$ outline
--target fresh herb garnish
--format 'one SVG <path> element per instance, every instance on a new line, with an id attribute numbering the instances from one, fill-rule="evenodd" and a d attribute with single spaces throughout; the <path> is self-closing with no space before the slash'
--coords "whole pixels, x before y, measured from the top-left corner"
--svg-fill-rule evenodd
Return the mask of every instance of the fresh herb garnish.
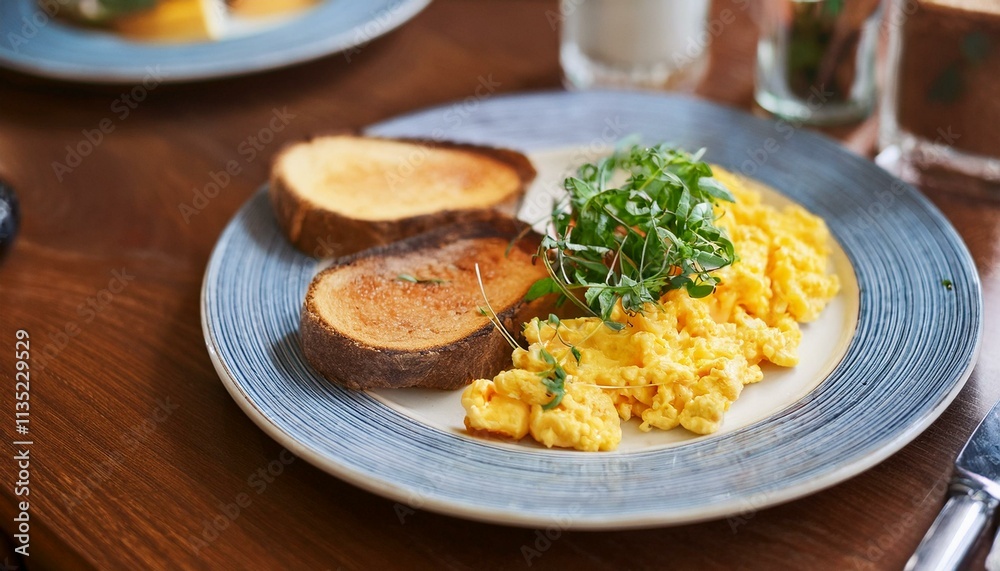
<path id="1" fill-rule="evenodd" d="M 582 356 L 580 350 L 575 346 L 571 346 L 570 349 L 571 353 L 574 357 L 578 365 L 579 363 L 580 365 L 581 358 Z"/>
<path id="2" fill-rule="evenodd" d="M 478 263 L 474 263 L 474 267 L 481 294 L 486 305 L 485 307 L 478 307 L 479 314 L 487 317 L 492 325 L 497 329 L 508 344 L 513 349 L 517 349 L 519 346 L 514 338 L 505 328 L 498 315 L 492 307 L 486 294 L 485 288 Z"/>
<path id="3" fill-rule="evenodd" d="M 418 278 L 410 274 L 399 274 L 396 279 L 401 281 L 405 281 L 413 283 L 427 283 L 440 284 L 448 282 L 442 279 L 436 278 Z"/>
<path id="4" fill-rule="evenodd" d="M 941 283 L 949 292 L 953 289 L 953 284 L 951 280 L 947 279 L 943 279 L 942 278 Z"/>
<path id="5" fill-rule="evenodd" d="M 560 404 L 565 395 L 565 383 L 567 375 L 564 369 L 551 354 L 544 348 L 540 348 L 539 354 L 543 361 L 550 366 L 550 368 L 537 373 L 542 378 L 542 382 L 546 389 L 548 394 L 552 395 L 552 399 L 541 408 L 544 410 L 551 410 Z"/>
<path id="6" fill-rule="evenodd" d="M 634 146 L 591 164 L 581 165 L 576 176 L 567 178 L 564 183 L 568 196 L 554 208 L 551 221 L 552 234 L 543 238 L 537 256 L 543 260 L 551 275 L 533 284 L 525 298 L 532 300 L 550 293 L 557 293 L 597 315 L 611 328 L 620 330 L 624 325 L 610 320 L 612 310 L 619 301 L 629 314 L 641 312 L 647 303 L 656 303 L 663 292 L 684 287 L 692 297 L 704 297 L 713 291 L 719 280 L 709 273 L 729 265 L 736 259 L 733 245 L 724 230 L 716 225 L 715 204 L 719 200 L 733 202 L 734 196 L 712 176 L 711 166 L 700 160 L 704 150 L 693 154 L 662 144 L 649 148 Z M 620 185 L 611 184 L 613 175 L 620 170 L 628 175 L 627 181 Z M 575 291 L 583 289 L 585 304 L 576 297 Z"/>

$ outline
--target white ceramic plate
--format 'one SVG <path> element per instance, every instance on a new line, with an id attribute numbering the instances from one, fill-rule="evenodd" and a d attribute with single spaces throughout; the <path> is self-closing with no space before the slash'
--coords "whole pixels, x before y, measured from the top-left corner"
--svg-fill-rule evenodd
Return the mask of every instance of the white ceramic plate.
<path id="1" fill-rule="evenodd" d="M 669 141 L 690 149 L 708 147 L 707 160 L 763 181 L 778 190 L 767 198 L 775 204 L 792 199 L 825 219 L 839 245 L 833 263 L 845 287 L 820 320 L 804 327 L 801 365 L 793 370 L 768 369 L 764 381 L 746 389 L 717 434 L 695 437 L 682 431 L 641 433 L 629 428 L 618 452 L 586 453 L 484 440 L 464 434 L 457 394 L 416 391 L 352 392 L 326 382 L 306 364 L 298 344 L 298 316 L 305 289 L 321 263 L 294 250 L 277 229 L 263 189 L 239 212 L 219 240 L 206 273 L 202 308 L 206 342 L 223 382 L 251 418 L 278 441 L 312 463 L 360 487 L 418 507 L 481 520 L 520 525 L 604 529 L 684 523 L 723 516 L 790 500 L 842 481 L 891 455 L 927 427 L 957 394 L 973 366 L 981 332 L 981 299 L 978 278 L 966 248 L 942 215 L 917 192 L 826 138 L 695 100 L 650 94 L 602 93 L 550 93 L 493 99 L 460 116 L 453 106 L 430 110 L 371 127 L 373 135 L 443 138 L 518 148 L 530 153 L 542 171 L 537 188 L 542 194 L 578 154 L 610 149 L 614 139 L 637 132 L 648 142 Z M 529 197 L 527 209 L 548 206 Z"/>

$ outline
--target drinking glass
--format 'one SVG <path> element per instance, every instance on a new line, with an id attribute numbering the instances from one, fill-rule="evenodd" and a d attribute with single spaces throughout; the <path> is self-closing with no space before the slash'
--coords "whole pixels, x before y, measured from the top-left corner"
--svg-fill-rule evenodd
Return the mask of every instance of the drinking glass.
<path id="1" fill-rule="evenodd" d="M 759 7 L 760 34 L 757 53 L 755 99 L 762 108 L 780 117 L 806 124 L 825 125 L 857 121 L 871 114 L 876 99 L 875 56 L 881 10 L 881 0 L 761 0 Z"/>
<path id="2" fill-rule="evenodd" d="M 712 38 L 706 28 L 710 0 L 561 0 L 562 31 L 560 57 L 567 86 L 571 88 L 601 87 L 690 90 L 695 86 L 707 67 L 707 48 Z"/>
<path id="3" fill-rule="evenodd" d="M 888 13 L 889 46 L 885 90 L 881 101 L 879 145 L 882 151 L 875 161 L 895 174 L 926 189 L 947 190 L 1000 198 L 1000 32 L 1000 2 L 988 0 L 892 0 Z"/>

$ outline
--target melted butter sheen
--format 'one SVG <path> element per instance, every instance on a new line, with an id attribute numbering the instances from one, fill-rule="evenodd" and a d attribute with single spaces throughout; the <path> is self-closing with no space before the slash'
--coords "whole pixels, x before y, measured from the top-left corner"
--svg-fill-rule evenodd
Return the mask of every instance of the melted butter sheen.
<path id="1" fill-rule="evenodd" d="M 716 167 L 714 175 L 736 195 L 737 203 L 721 206 L 719 224 L 727 229 L 740 257 L 738 262 L 715 273 L 722 281 L 713 295 L 695 300 L 681 290 L 666 292 L 659 307 L 651 306 L 642 314 L 628 316 L 618 306 L 612 319 L 628 324 L 622 331 L 612 331 L 595 318 L 565 319 L 557 329 L 535 318 L 524 326 L 529 348 L 513 351 L 512 367 L 493 378 L 476 380 L 462 394 L 467 429 L 517 440 L 529 435 L 541 444 L 590 451 L 615 450 L 622 439 L 621 421 L 636 420 L 642 430 L 670 430 L 679 426 L 699 435 L 718 431 L 728 410 L 747 384 L 762 381 L 761 361 L 785 367 L 797 366 L 801 334 L 799 323 L 815 320 L 839 289 L 838 276 L 828 273 L 830 236 L 823 220 L 794 205 L 780 210 L 761 203 L 761 197 L 741 179 Z M 567 371 L 566 394 L 559 406 L 547 411 L 541 407 L 551 400 L 538 373 L 549 368 L 539 355 L 543 348 L 555 357 Z M 576 346 L 582 356 L 578 364 L 567 344 Z"/>

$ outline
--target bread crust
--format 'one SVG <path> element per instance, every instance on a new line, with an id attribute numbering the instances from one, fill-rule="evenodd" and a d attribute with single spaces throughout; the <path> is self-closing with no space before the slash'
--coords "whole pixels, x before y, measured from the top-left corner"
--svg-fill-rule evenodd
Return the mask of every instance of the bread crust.
<path id="1" fill-rule="evenodd" d="M 536 171 L 525 155 L 513 150 L 469 144 L 417 138 L 393 138 L 371 137 L 367 138 L 407 143 L 441 149 L 459 150 L 476 153 L 493 159 L 512 167 L 520 180 L 520 186 L 504 200 L 489 208 L 447 210 L 392 220 L 366 220 L 353 218 L 318 206 L 286 183 L 276 167 L 285 153 L 294 145 L 307 143 L 319 137 L 357 134 L 341 132 L 315 136 L 286 146 L 273 158 L 269 190 L 269 194 L 278 225 L 283 233 L 296 248 L 310 256 L 320 258 L 349 255 L 375 246 L 388 244 L 444 226 L 466 221 L 489 220 L 496 211 L 512 216 L 516 214 L 528 186 L 536 175 Z"/>
<path id="2" fill-rule="evenodd" d="M 511 349 L 500 332 L 489 322 L 462 338 L 435 346 L 416 350 L 403 350 L 372 345 L 351 337 L 350 332 L 338 330 L 323 319 L 317 307 L 317 288 L 324 273 L 337 271 L 345 266 L 368 261 L 372 258 L 405 254 L 409 252 L 433 248 L 461 239 L 499 237 L 509 239 L 526 230 L 526 226 L 494 213 L 488 220 L 467 222 L 443 228 L 385 246 L 380 246 L 337 260 L 334 265 L 317 275 L 310 286 L 302 308 L 300 332 L 303 351 L 308 361 L 327 379 L 353 389 L 420 387 L 440 389 L 457 389 L 476 379 L 491 377 L 511 364 Z M 522 300 L 530 284 L 518 292 L 517 301 L 505 308 L 494 307 L 505 328 L 519 337 L 524 322 L 547 309 L 547 301 L 539 300 L 529 303 Z M 537 250 L 539 236 L 532 232 L 514 246 L 530 251 Z"/>

